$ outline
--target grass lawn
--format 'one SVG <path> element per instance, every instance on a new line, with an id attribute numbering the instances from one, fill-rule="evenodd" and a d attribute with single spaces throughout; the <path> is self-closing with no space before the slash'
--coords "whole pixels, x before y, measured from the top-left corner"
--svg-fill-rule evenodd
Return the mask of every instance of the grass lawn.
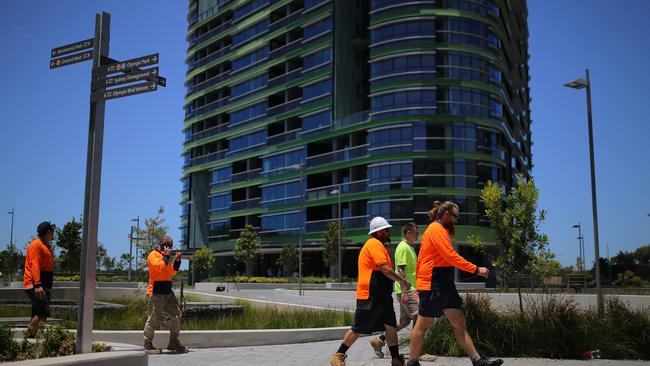
<path id="1" fill-rule="evenodd" d="M 221 316 L 210 319 L 193 319 L 181 322 L 183 330 L 219 330 L 242 329 L 280 329 L 334 327 L 352 325 L 354 313 L 335 310 L 322 310 L 297 308 L 256 307 L 245 301 L 236 301 L 234 304 L 244 306 L 244 311 L 242 315 Z M 122 309 L 116 310 L 99 309 L 94 312 L 94 329 L 101 330 L 143 330 L 147 316 L 147 300 L 143 297 L 130 296 L 132 297 L 120 297 L 106 300 L 110 302 L 125 305 Z M 60 319 L 63 326 L 69 329 L 76 329 L 77 312 L 68 310 L 52 309 L 52 317 Z M 20 307 L 9 307 L 3 304 L 0 308 L 0 317 L 29 317 L 32 309 L 28 306 Z M 160 328 L 165 329 L 164 322 Z M 189 297 L 188 301 L 196 301 Z"/>

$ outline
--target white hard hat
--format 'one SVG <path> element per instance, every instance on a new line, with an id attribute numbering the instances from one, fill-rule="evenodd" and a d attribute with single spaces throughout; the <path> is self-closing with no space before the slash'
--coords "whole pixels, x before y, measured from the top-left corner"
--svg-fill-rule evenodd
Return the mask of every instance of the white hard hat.
<path id="1" fill-rule="evenodd" d="M 376 217 L 371 220 L 369 227 L 369 231 L 368 235 L 370 235 L 375 232 L 388 228 L 389 228 L 393 227 L 387 221 L 387 220 L 382 217 Z"/>

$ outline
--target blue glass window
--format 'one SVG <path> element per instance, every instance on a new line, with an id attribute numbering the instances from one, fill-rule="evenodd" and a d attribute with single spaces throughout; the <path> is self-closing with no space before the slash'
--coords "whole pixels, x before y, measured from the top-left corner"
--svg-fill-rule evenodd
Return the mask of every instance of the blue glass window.
<path id="1" fill-rule="evenodd" d="M 487 93 L 478 89 L 462 87 L 457 87 L 453 86 L 448 88 L 446 92 L 443 100 L 439 101 L 445 113 L 457 115 L 463 115 L 486 116 L 488 108 L 488 102 L 489 98 Z"/>
<path id="2" fill-rule="evenodd" d="M 231 89 L 231 98 L 233 98 L 246 94 L 251 91 L 265 86 L 267 82 L 268 78 L 268 74 L 264 74 L 257 77 L 232 86 Z"/>
<path id="3" fill-rule="evenodd" d="M 234 10 L 233 15 L 233 19 L 237 20 L 262 7 L 268 4 L 270 0 L 253 0 L 238 8 Z"/>
<path id="4" fill-rule="evenodd" d="M 303 68 L 308 69 L 318 65 L 320 65 L 331 60 L 332 55 L 331 48 L 328 48 L 303 57 Z"/>
<path id="5" fill-rule="evenodd" d="M 413 55 L 398 57 L 373 63 L 371 69 L 372 77 L 375 77 L 383 75 L 388 75 L 401 72 L 426 71 L 435 71 L 435 55 L 431 54 L 427 54 L 423 55 Z"/>
<path id="6" fill-rule="evenodd" d="M 306 100 L 320 96 L 322 96 L 326 94 L 331 93 L 331 89 L 332 85 L 331 79 L 328 79 L 312 84 L 303 87 L 303 100 Z"/>
<path id="7" fill-rule="evenodd" d="M 230 152 L 234 152 L 239 150 L 243 150 L 252 147 L 262 144 L 266 142 L 267 133 L 266 129 L 260 131 L 254 132 L 246 135 L 235 137 L 230 140 L 229 147 Z"/>
<path id="8" fill-rule="evenodd" d="M 310 25 L 304 28 L 303 37 L 305 40 L 322 33 L 328 31 L 332 29 L 332 21 L 331 17 L 328 17 Z"/>
<path id="9" fill-rule="evenodd" d="M 304 117 L 303 116 L 302 131 L 304 132 L 312 130 L 330 126 L 331 120 L 331 111 L 328 111 L 316 114 Z"/>
<path id="10" fill-rule="evenodd" d="M 211 214 L 223 212 L 226 212 L 230 210 L 231 200 L 231 193 L 221 194 L 222 195 L 214 196 L 210 197 L 210 212 Z"/>
<path id="11" fill-rule="evenodd" d="M 232 38 L 232 45 L 235 46 L 269 29 L 270 22 L 269 19 L 264 19 L 266 20 L 261 21 L 246 29 L 241 32 L 234 34 Z"/>
<path id="12" fill-rule="evenodd" d="M 300 229 L 299 220 L 299 212 L 293 212 L 291 213 L 287 213 L 261 216 L 261 231 L 267 231 L 296 232 Z"/>
<path id="13" fill-rule="evenodd" d="M 411 36 L 428 36 L 433 37 L 435 28 L 433 19 L 428 21 L 418 21 L 397 23 L 378 28 L 371 31 L 371 39 L 373 43 L 379 42 Z"/>
<path id="14" fill-rule="evenodd" d="M 413 130 L 411 126 L 401 126 L 393 128 L 388 128 L 370 131 L 369 136 L 370 149 L 371 155 L 377 154 L 403 152 L 412 151 L 413 137 Z"/>
<path id="15" fill-rule="evenodd" d="M 303 8 L 305 11 L 312 8 L 325 2 L 327 0 L 304 0 L 304 4 Z"/>
<path id="16" fill-rule="evenodd" d="M 306 158 L 306 153 L 305 149 L 301 149 L 279 154 L 263 158 L 263 171 L 266 172 L 275 172 L 275 174 L 282 174 L 287 172 L 285 168 L 292 165 L 299 163 Z M 273 176 L 273 173 L 269 174 Z"/>
<path id="17" fill-rule="evenodd" d="M 268 57 L 268 46 L 259 49 L 237 59 L 232 62 L 232 73 L 239 71 L 244 68 L 256 62 Z"/>
<path id="18" fill-rule="evenodd" d="M 227 220 L 219 220 L 208 224 L 208 237 L 219 237 L 224 238 L 229 236 L 230 225 L 230 221 L 226 219 Z"/>
<path id="19" fill-rule="evenodd" d="M 435 90 L 417 90 L 415 91 L 406 91 L 384 94 L 384 95 L 372 97 L 371 102 L 371 107 L 373 112 L 382 111 L 397 108 L 412 107 L 419 106 L 427 108 L 435 108 L 436 98 L 436 94 Z"/>
<path id="20" fill-rule="evenodd" d="M 294 182 L 289 182 L 264 186 L 262 188 L 262 206 L 267 202 L 272 201 L 284 200 L 281 202 L 269 202 L 273 205 L 282 204 L 286 204 L 295 201 L 299 198 L 300 182 L 298 181 L 292 181 Z"/>
<path id="21" fill-rule="evenodd" d="M 211 171 L 211 175 L 210 184 L 212 185 L 221 186 L 230 184 L 231 174 L 232 170 L 230 166 L 221 168 Z"/>
<path id="22" fill-rule="evenodd" d="M 250 120 L 254 118 L 258 117 L 266 113 L 267 109 L 267 102 L 266 101 L 237 111 L 231 112 L 230 117 L 230 124 L 231 126 L 235 124 Z"/>
<path id="23" fill-rule="evenodd" d="M 412 178 L 413 174 L 411 162 L 390 162 L 368 167 L 370 180 L 369 186 L 371 190 L 383 190 L 405 188 L 412 188 Z"/>

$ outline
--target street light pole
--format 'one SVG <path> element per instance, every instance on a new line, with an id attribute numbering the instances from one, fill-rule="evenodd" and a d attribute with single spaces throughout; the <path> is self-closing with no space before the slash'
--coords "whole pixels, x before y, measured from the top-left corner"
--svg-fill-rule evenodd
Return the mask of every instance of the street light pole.
<path id="1" fill-rule="evenodd" d="M 338 198 L 338 254 L 338 282 L 340 288 L 342 274 L 341 276 L 341 185 L 339 182 L 336 189 L 330 192 L 330 194 L 337 194 Z"/>
<path id="2" fill-rule="evenodd" d="M 300 198 L 299 221 L 300 225 L 299 236 L 299 296 L 303 295 L 302 287 L 303 277 L 303 241 L 304 219 L 303 211 L 304 205 L 304 161 L 301 160 L 299 167 L 300 175 Z"/>
<path id="3" fill-rule="evenodd" d="M 596 191 L 595 168 L 592 119 L 591 98 L 591 89 L 589 73 L 588 67 L 586 70 L 586 80 L 578 79 L 565 84 L 565 86 L 576 89 L 586 88 L 587 100 L 588 128 L 589 142 L 590 164 L 591 185 L 594 238 L 595 262 L 595 271 L 597 294 L 598 311 L 602 312 L 604 308 L 603 297 L 601 286 L 599 244 Z"/>
<path id="4" fill-rule="evenodd" d="M 577 238 L 579 242 L 579 257 L 580 261 L 578 271 L 583 271 L 584 269 L 585 263 L 584 252 L 583 241 L 583 237 L 581 233 L 581 225 L 579 221 L 577 225 L 573 225 L 572 228 L 577 228 L 578 230 L 578 236 Z"/>
<path id="5" fill-rule="evenodd" d="M 132 277 L 132 264 L 133 256 L 132 258 L 133 252 L 132 253 L 133 244 L 132 246 L 133 240 L 133 227 L 131 224 L 130 250 L 129 255 L 129 269 L 128 280 L 131 281 Z M 136 232 L 138 233 L 138 243 L 139 241 L 139 216 L 138 214 L 137 218 L 129 220 L 132 222 L 137 222 L 137 228 Z M 136 242 L 136 259 L 138 256 L 138 247 Z"/>
<path id="6" fill-rule="evenodd" d="M 14 247 L 13 246 L 13 231 L 14 223 L 15 209 L 13 206 L 12 209 L 8 214 L 11 215 L 11 222 L 10 241 L 10 246 Z"/>

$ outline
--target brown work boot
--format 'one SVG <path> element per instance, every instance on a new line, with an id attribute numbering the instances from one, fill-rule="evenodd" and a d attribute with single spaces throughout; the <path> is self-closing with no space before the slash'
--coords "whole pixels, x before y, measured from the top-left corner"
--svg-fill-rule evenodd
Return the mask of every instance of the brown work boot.
<path id="1" fill-rule="evenodd" d="M 419 361 L 428 362 L 434 362 L 437 358 L 436 356 L 425 353 L 424 353 L 420 355 L 419 360 Z"/>
<path id="2" fill-rule="evenodd" d="M 345 359 L 348 355 L 341 353 L 337 352 L 332 355 L 332 356 L 330 360 L 330 365 L 333 366 L 346 366 Z"/>
<path id="3" fill-rule="evenodd" d="M 188 351 L 188 349 L 178 341 L 174 342 L 170 342 L 168 346 L 167 345 L 167 350 L 172 351 L 178 353 L 187 353 Z"/>
<path id="4" fill-rule="evenodd" d="M 145 341 L 144 346 L 145 349 L 148 354 L 158 354 L 162 353 L 161 350 L 154 347 L 151 341 Z"/>
<path id="5" fill-rule="evenodd" d="M 377 336 L 378 337 L 373 337 L 370 341 L 370 343 L 377 357 L 382 358 L 384 358 L 384 354 L 382 350 L 383 346 L 387 343 Z"/>
<path id="6" fill-rule="evenodd" d="M 391 362 L 391 366 L 405 366 L 405 360 L 404 355 L 400 354 L 398 358 L 392 358 Z"/>

